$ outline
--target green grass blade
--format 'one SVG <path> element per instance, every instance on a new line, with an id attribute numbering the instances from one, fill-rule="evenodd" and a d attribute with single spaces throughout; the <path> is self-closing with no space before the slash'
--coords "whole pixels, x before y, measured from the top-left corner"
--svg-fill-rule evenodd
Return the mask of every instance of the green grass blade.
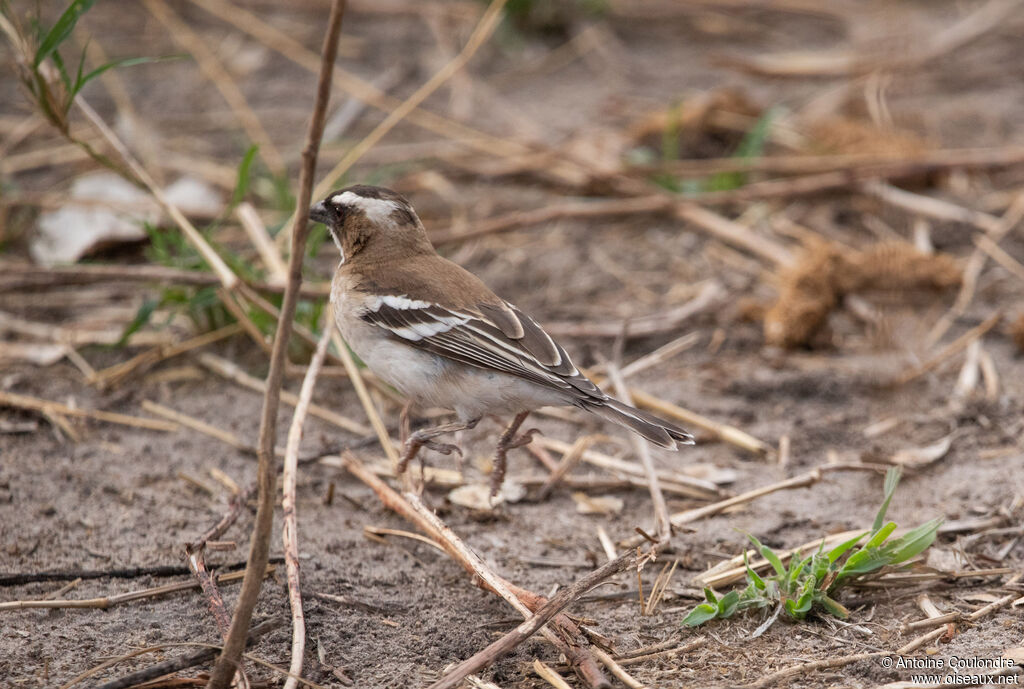
<path id="1" fill-rule="evenodd" d="M 68 7 L 40 43 L 33 60 L 33 67 L 37 68 L 46 58 L 51 56 L 68 37 L 82 15 L 92 7 L 94 0 L 72 0 Z"/>
<path id="2" fill-rule="evenodd" d="M 765 581 L 750 567 L 746 551 L 744 549 L 743 558 L 748 580 L 752 583 L 751 584 L 757 589 L 762 591 L 766 589 Z"/>
<path id="3" fill-rule="evenodd" d="M 934 541 L 937 535 L 937 530 L 943 522 L 943 518 L 936 518 L 912 530 L 901 537 L 886 545 L 884 549 L 889 559 L 888 564 L 898 564 L 915 556 L 930 546 Z"/>
<path id="4" fill-rule="evenodd" d="M 748 533 L 747 536 L 757 548 L 760 553 L 771 565 L 779 577 L 784 579 L 786 575 L 786 571 L 780 559 L 776 553 L 768 547 L 763 545 L 756 537 Z"/>
<path id="5" fill-rule="evenodd" d="M 258 145 L 253 145 L 246 151 L 238 168 L 235 186 L 230 200 L 229 207 L 233 208 L 243 201 L 249 190 L 251 179 L 251 169 L 259 149 Z"/>
<path id="6" fill-rule="evenodd" d="M 79 92 L 88 82 L 104 73 L 111 68 L 132 66 L 160 61 L 170 59 L 177 59 L 178 56 L 171 56 L 167 57 L 146 57 L 124 58 L 112 61 L 94 69 L 83 76 L 80 76 L 73 88 L 72 97 Z"/>
<path id="7" fill-rule="evenodd" d="M 861 540 L 866 534 L 871 533 L 866 531 L 842 543 L 829 551 L 828 556 L 829 563 L 834 563 Z M 872 532 L 877 531 L 879 527 L 876 526 L 872 531 Z"/>
<path id="8" fill-rule="evenodd" d="M 145 299 L 141 305 L 134 318 L 125 329 L 119 339 L 113 346 L 116 348 L 124 347 L 128 342 L 131 336 L 150 321 L 152 314 L 159 305 L 159 300 Z"/>
<path id="9" fill-rule="evenodd" d="M 741 142 L 734 156 L 741 159 L 748 159 L 761 156 L 764 151 L 770 131 L 770 126 L 779 113 L 779 109 L 774 107 L 765 111 Z"/>
<path id="10" fill-rule="evenodd" d="M 872 527 L 872 531 L 877 531 L 881 528 L 885 521 L 886 514 L 893 496 L 901 478 L 901 468 L 896 465 L 887 471 L 884 483 L 884 500 L 876 516 Z"/>
<path id="11" fill-rule="evenodd" d="M 732 157 L 744 160 L 763 155 L 770 131 L 770 126 L 778 113 L 778 108 L 770 108 L 764 112 L 754 125 L 746 134 L 740 143 Z M 743 172 L 725 172 L 714 175 L 705 187 L 707 191 L 726 191 L 745 186 L 747 179 L 747 174 Z"/>
<path id="12" fill-rule="evenodd" d="M 827 595 L 821 594 L 816 599 L 818 603 L 834 616 L 840 619 L 847 619 L 849 616 L 849 610 L 844 606 Z"/>
<path id="13" fill-rule="evenodd" d="M 799 561 L 795 557 L 791 559 L 790 568 L 787 573 L 787 583 L 786 587 L 787 591 L 791 591 L 795 589 L 799 582 L 800 575 L 804 569 L 813 559 L 813 554 Z"/>
<path id="14" fill-rule="evenodd" d="M 785 608 L 790 617 L 796 620 L 803 620 L 811 609 L 813 604 L 815 593 L 814 580 L 807 579 L 801 589 L 800 595 L 794 598 L 790 598 L 785 601 Z"/>
<path id="15" fill-rule="evenodd" d="M 890 555 L 883 549 L 873 547 L 865 548 L 850 557 L 839 572 L 829 588 L 830 591 L 835 590 L 848 580 L 877 570 L 888 564 L 892 564 Z"/>
<path id="16" fill-rule="evenodd" d="M 881 546 L 889 536 L 898 526 L 893 522 L 889 522 L 873 533 L 864 547 L 867 548 L 873 548 Z"/>
<path id="17" fill-rule="evenodd" d="M 680 104 L 676 103 L 669 109 L 666 126 L 662 132 L 661 147 L 661 157 L 663 161 L 671 161 L 679 159 L 680 153 Z"/>
<path id="18" fill-rule="evenodd" d="M 785 571 L 781 559 L 776 554 L 776 553 L 766 546 L 761 546 L 761 554 L 765 557 L 779 576 L 785 576 Z"/>
<path id="19" fill-rule="evenodd" d="M 54 52 L 52 56 L 52 60 L 58 71 L 60 77 L 66 89 L 69 90 L 72 88 L 72 84 L 64 62 L 59 53 Z"/>

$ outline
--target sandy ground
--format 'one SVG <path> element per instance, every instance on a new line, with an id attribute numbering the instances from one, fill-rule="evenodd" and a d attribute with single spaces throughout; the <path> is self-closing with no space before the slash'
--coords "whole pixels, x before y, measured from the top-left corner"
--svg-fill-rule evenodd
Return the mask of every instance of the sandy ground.
<path id="1" fill-rule="evenodd" d="M 630 361 L 687 332 L 698 333 L 698 345 L 634 377 L 631 384 L 776 444 L 786 434 L 793 442 L 786 467 L 708 439 L 677 455 L 655 450 L 656 463 L 668 469 L 699 461 L 735 471 L 734 494 L 781 480 L 830 461 L 878 460 L 954 433 L 951 449 L 941 460 L 904 478 L 889 515 L 900 525 L 1004 516 L 1003 526 L 1019 525 L 1024 389 L 1021 355 L 1000 325 L 983 340 L 1002 384 L 994 400 L 978 392 L 957 409 L 948 404 L 963 355 L 901 387 L 882 384 L 923 355 L 922 336 L 953 301 L 953 292 L 880 297 L 884 328 L 874 333 L 846 310 L 833 318 L 831 346 L 789 353 L 765 347 L 760 324 L 744 319 L 744 300 L 769 301 L 775 292 L 764 265 L 667 218 L 645 217 L 556 222 L 446 248 L 446 252 L 542 322 L 571 320 L 607 322 L 677 307 L 681 286 L 716 278 L 730 293 L 726 306 L 690 320 L 681 331 L 628 341 L 623 360 Z M 754 614 L 689 630 L 679 624 L 695 602 L 692 576 L 741 550 L 746 530 L 774 548 L 791 547 L 827 534 L 871 525 L 881 494 L 880 476 L 834 471 L 812 487 L 769 495 L 737 511 L 696 522 L 672 539 L 680 566 L 656 615 L 638 614 L 636 576 L 620 575 L 571 610 L 624 651 L 669 640 L 706 642 L 690 653 L 629 666 L 637 680 L 656 687 L 735 686 L 794 663 L 899 647 L 912 637 L 900 625 L 924 617 L 915 601 L 925 591 L 943 611 L 971 611 L 1005 592 L 1006 574 L 850 592 L 853 626 L 815 617 L 799 625 L 780 621 L 758 639 L 749 638 L 762 619 Z M 503 29 L 473 64 L 468 119 L 479 128 L 557 142 L 591 131 L 621 131 L 631 120 L 690 93 L 730 85 L 761 105 L 801 106 L 847 81 L 744 76 L 713 61 L 717 55 L 852 47 L 862 37 L 843 22 L 813 13 L 690 8 L 655 17 L 635 13 L 597 22 L 612 41 L 565 64 L 542 60 L 567 37 Z M 82 437 L 73 443 L 42 422 L 32 434 L 0 434 L 0 575 L 184 565 L 183 548 L 226 510 L 226 493 L 208 476 L 214 466 L 244 486 L 256 475 L 253 458 L 194 432 L 162 433 L 94 423 L 75 424 Z M 313 463 L 300 471 L 297 504 L 308 637 L 305 677 L 326 687 L 419 687 L 516 624 L 516 614 L 495 597 L 475 588 L 451 560 L 423 543 L 402 538 L 368 539 L 363 527 L 409 528 L 361 484 L 337 469 Z M 202 596 L 193 590 L 107 608 L 0 611 L 0 687 L 57 687 L 104 660 L 148 645 L 219 640 Z M 885 92 L 896 124 L 938 147 L 998 146 L 1020 139 L 1024 126 L 1020 61 L 1011 60 L 1024 28 L 1014 19 L 967 47 L 891 77 Z M 566 488 L 540 503 L 520 502 L 481 514 L 447 504 L 440 490 L 425 493 L 444 520 L 504 577 L 542 594 L 572 582 L 604 557 L 595 532 L 600 525 L 617 541 L 651 525 L 650 498 L 639 489 L 610 491 L 625 505 L 615 516 L 580 515 Z M 43 368 L 3 363 L 0 389 L 136 415 L 144 399 L 166 404 L 252 440 L 256 435 L 261 397 L 210 375 L 162 382 L 143 375 L 106 394 L 92 389 L 70 363 Z M 189 60 L 134 68 L 123 73 L 138 111 L 171 150 L 233 164 L 244 146 L 220 99 Z M 239 82 L 282 150 L 297 154 L 313 77 L 188 3 L 172 3 L 208 40 L 255 61 Z M 433 34 L 416 14 L 358 11 L 345 20 L 360 54 L 340 64 L 370 78 L 398 60 L 411 73 L 395 91 L 407 94 L 443 61 Z M 454 190 L 447 199 L 417 187 L 408 192 L 430 226 L 446 226 L 453 204 L 477 217 L 554 202 L 558 193 L 527 175 L 493 179 L 442 167 Z M 864 245 L 878 239 L 860 217 L 873 213 L 904 238 L 912 236 L 912 216 L 839 194 L 782 207 Z M 177 48 L 140 7 L 122 11 L 100 6 L 83 23 L 113 55 L 173 53 Z M 935 657 L 997 657 L 1024 639 L 1020 608 L 1005 608 L 927 647 Z M 970 306 L 945 338 L 947 343 L 999 309 L 1012 316 L 1020 307 L 1023 283 L 989 264 Z M 963 569 L 1022 566 L 1024 544 L 1001 537 L 966 542 L 946 533 L 936 545 L 944 553 L 963 552 Z M 886 670 L 877 658 L 783 682 L 791 686 L 865 686 L 910 679 L 908 670 Z M 559 665 L 553 649 L 535 639 L 481 675 L 501 687 L 546 687 L 529 669 L 534 657 Z M 319 2 L 286 13 L 255 2 L 251 8 L 308 46 L 317 46 L 324 13 Z M 971 205 L 975 190 L 1016 191 L 1021 174 L 925 181 L 920 190 Z M 585 431 L 613 436 L 595 447 L 632 458 L 625 433 L 579 416 L 572 423 L 547 417 L 535 422 L 545 435 L 570 442 Z M 2 294 L 0 310 L 25 318 L 58 324 L 76 315 L 73 301 Z M 66 596 L 84 600 L 189 579 L 182 575 L 86 578 Z M 939 27 L 959 17 L 954 3 L 907 3 L 891 26 Z M 79 168 L 66 166 L 25 172 L 11 180 L 12 189 L 60 191 Z M 937 249 L 965 259 L 973 247 L 970 227 L 933 221 L 930 232 Z M 364 413 L 346 383 L 323 378 L 316 402 L 362 421 Z M 462 438 L 470 476 L 490 451 L 499 424 L 489 420 Z M 243 337 L 210 348 L 260 377 L 267 360 Z M 211 567 L 238 566 L 245 558 L 251 512 L 223 536 L 240 546 L 208 555 Z M 280 567 L 264 586 L 256 618 L 288 614 L 287 592 Z M 252 648 L 253 655 L 282 667 L 289 663 L 289 630 L 283 626 Z M 308 421 L 304 448 L 310 450 L 359 440 L 317 419 Z M 563 341 L 578 362 L 590 366 L 613 350 L 609 339 L 582 338 Z M 49 581 L 0 588 L 3 601 L 42 598 L 67 582 Z M 0 81 L 0 115 L 25 115 L 27 106 L 9 75 Z M 96 369 L 122 361 L 126 352 L 93 346 L 81 352 Z M 180 651 L 168 648 L 90 678 L 85 685 Z M 509 476 L 537 473 L 537 464 L 522 450 L 513 454 Z M 1012 255 L 1024 259 L 1024 238 L 1018 229 L 1001 244 Z M 327 245 L 310 269 L 323 278 L 336 258 Z M 104 90 L 96 84 L 86 92 L 109 117 L 115 112 Z M 444 90 L 428 103 L 439 112 L 451 106 L 461 92 Z M 890 417 L 901 421 L 885 434 L 866 438 L 865 428 Z M 135 309 L 142 295 L 123 288 L 117 305 Z M 431 140 L 412 128 L 396 131 L 394 141 Z M 0 420 L 24 423 L 34 416 L 3 409 Z M 276 687 L 280 676 L 253 667 L 251 675 Z M 877 17 L 881 3 L 870 3 L 856 28 Z M 673 512 L 701 503 L 670 496 Z M 181 477 L 197 477 L 214 488 L 213 495 Z M 131 249 L 99 260 L 136 260 Z M 648 592 L 660 566 L 642 572 Z M 366 116 L 352 136 L 367 131 L 377 116 Z M 271 556 L 282 556 L 278 522 Z M 223 596 L 232 605 L 238 586 L 226 585 Z M 393 428 L 398 410 L 388 405 L 384 417 Z M 430 456 L 432 464 L 450 467 L 452 459 Z M 282 439 L 291 409 L 281 409 Z M 608 477 L 584 466 L 579 476 Z"/>

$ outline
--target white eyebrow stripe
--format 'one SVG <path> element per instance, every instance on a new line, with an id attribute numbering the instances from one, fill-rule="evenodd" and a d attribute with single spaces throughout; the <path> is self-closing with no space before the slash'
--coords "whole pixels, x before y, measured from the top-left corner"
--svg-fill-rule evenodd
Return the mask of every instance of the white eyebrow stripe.
<path id="1" fill-rule="evenodd" d="M 393 222 L 391 214 L 400 208 L 400 204 L 392 200 L 367 198 L 350 191 L 346 191 L 331 198 L 331 203 L 337 206 L 349 206 L 361 209 L 368 219 L 378 223 Z"/>

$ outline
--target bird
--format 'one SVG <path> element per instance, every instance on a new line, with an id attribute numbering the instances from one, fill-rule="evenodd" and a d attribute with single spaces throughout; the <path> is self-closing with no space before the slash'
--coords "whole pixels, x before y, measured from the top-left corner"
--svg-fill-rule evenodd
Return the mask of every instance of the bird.
<path id="1" fill-rule="evenodd" d="M 518 433 L 529 413 L 543 406 L 574 406 L 625 427 L 657 445 L 673 450 L 695 443 L 691 434 L 678 426 L 607 395 L 575 366 L 566 352 L 534 319 L 490 290 L 477 276 L 437 253 L 411 203 L 400 194 L 380 186 L 356 185 L 332 192 L 310 207 L 309 219 L 324 224 L 342 257 L 333 277 L 330 296 L 336 325 L 348 346 L 374 374 L 406 396 L 410 404 L 439 407 L 454 411 L 458 420 L 409 434 L 402 449 L 399 472 L 425 447 L 446 455 L 462 452 L 457 446 L 436 440 L 443 435 L 474 428 L 484 415 L 513 418 L 497 441 L 491 484 L 492 497 L 497 494 L 504 477 L 508 450 L 528 444 L 538 429 Z"/>

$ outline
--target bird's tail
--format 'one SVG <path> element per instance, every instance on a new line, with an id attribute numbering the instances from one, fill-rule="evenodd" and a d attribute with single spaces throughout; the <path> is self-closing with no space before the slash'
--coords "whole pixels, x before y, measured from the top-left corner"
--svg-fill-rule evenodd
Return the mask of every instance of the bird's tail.
<path id="1" fill-rule="evenodd" d="M 693 436 L 683 429 L 652 414 L 642 411 L 613 398 L 609 397 L 597 404 L 585 405 L 586 409 L 606 419 L 628 428 L 648 440 L 662 447 L 674 450 L 678 449 L 677 445 L 682 444 L 690 445 L 694 444 Z"/>

